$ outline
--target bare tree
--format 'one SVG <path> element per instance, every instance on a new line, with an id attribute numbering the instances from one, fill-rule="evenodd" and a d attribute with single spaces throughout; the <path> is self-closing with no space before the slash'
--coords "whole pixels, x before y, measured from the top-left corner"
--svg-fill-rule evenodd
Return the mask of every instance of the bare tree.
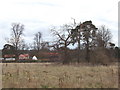
<path id="1" fill-rule="evenodd" d="M 59 51 L 60 47 L 60 44 L 59 39 L 58 41 L 54 41 L 51 43 L 52 44 L 48 46 L 53 49 L 55 51 Z"/>
<path id="2" fill-rule="evenodd" d="M 107 48 L 106 47 L 107 45 L 110 41 L 112 37 L 112 35 L 109 29 L 105 27 L 107 26 L 103 25 L 98 29 L 97 38 L 98 46 L 101 47 Z"/>
<path id="3" fill-rule="evenodd" d="M 24 40 L 20 46 L 20 50 L 29 50 L 30 48 L 30 47 L 27 43 L 26 44 Z"/>
<path id="4" fill-rule="evenodd" d="M 57 46 L 62 47 L 64 51 L 64 57 L 63 64 L 67 64 L 69 62 L 68 57 L 68 45 L 70 45 L 71 41 L 70 37 L 71 35 L 71 31 L 70 33 L 71 27 L 71 26 L 66 24 L 62 26 L 58 29 L 54 27 L 51 29 L 51 31 L 53 34 L 54 35 L 57 37 Z"/>
<path id="5" fill-rule="evenodd" d="M 19 23 L 12 23 L 11 27 L 12 25 L 11 32 L 11 37 L 7 39 L 7 42 L 11 44 L 15 47 L 15 52 L 16 56 L 15 54 L 16 61 L 18 58 L 18 50 L 20 50 L 23 43 L 23 38 L 22 37 L 24 29 L 24 25 Z"/>
<path id="6" fill-rule="evenodd" d="M 41 49 L 44 50 L 49 50 L 49 42 L 43 41 L 42 41 L 41 45 Z"/>
<path id="7" fill-rule="evenodd" d="M 11 31 L 12 31 L 11 35 L 11 39 L 10 37 L 7 42 L 12 44 L 15 48 L 16 50 L 20 49 L 20 47 L 23 41 L 22 37 L 24 29 L 24 25 L 19 23 L 13 23 L 12 26 Z"/>
<path id="8" fill-rule="evenodd" d="M 39 51 L 41 48 L 41 43 L 42 33 L 41 32 L 37 32 L 34 37 L 34 49 Z"/>

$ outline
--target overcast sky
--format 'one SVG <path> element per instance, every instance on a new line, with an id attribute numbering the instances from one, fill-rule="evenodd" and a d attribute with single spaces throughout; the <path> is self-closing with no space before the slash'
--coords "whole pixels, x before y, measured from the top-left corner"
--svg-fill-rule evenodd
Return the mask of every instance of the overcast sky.
<path id="1" fill-rule="evenodd" d="M 51 36 L 49 29 L 51 26 L 55 26 L 64 25 L 62 24 L 73 22 L 72 18 L 70 17 L 75 18 L 77 23 L 82 22 L 89 20 L 92 20 L 93 24 L 97 26 L 95 27 L 99 27 L 101 25 L 105 25 L 111 30 L 113 37 L 112 41 L 116 44 L 118 43 L 118 0 L 0 0 L 0 43 L 0 49 L 4 47 L 2 46 L 6 43 L 5 39 L 6 37 L 10 37 L 10 33 L 11 23 L 21 23 L 25 25 L 24 38 L 27 43 L 32 43 L 34 34 L 35 33 L 39 31 L 43 33 L 44 40 L 48 41 L 52 41 Z"/>

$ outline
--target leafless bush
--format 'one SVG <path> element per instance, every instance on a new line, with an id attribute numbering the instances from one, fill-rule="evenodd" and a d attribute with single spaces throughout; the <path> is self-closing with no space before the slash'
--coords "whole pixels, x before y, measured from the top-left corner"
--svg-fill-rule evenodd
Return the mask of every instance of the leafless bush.
<path id="1" fill-rule="evenodd" d="M 111 60 L 109 56 L 108 54 L 107 56 L 107 52 L 105 50 L 101 49 L 99 50 L 91 51 L 91 63 L 96 64 L 108 65 L 109 64 Z"/>

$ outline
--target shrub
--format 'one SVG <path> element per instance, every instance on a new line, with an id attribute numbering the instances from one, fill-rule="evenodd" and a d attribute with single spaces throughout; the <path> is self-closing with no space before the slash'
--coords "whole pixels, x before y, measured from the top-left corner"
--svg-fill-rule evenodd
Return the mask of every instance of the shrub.
<path id="1" fill-rule="evenodd" d="M 91 56 L 90 54 L 91 61 L 90 59 L 91 63 L 96 64 L 100 64 L 105 65 L 109 64 L 111 59 L 110 59 L 105 50 L 101 49 L 99 50 L 91 51 Z"/>

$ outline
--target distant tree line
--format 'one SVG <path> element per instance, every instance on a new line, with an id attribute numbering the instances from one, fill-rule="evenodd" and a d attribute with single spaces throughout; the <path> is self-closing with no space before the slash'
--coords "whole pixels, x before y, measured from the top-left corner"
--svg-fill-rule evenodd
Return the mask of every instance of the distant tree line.
<path id="1" fill-rule="evenodd" d="M 99 28 L 96 27 L 92 22 L 93 21 L 86 21 L 84 22 L 76 25 L 66 25 L 66 24 L 58 28 L 53 27 L 51 30 L 53 34 L 54 35 L 55 35 L 57 39 L 56 42 L 58 42 L 54 44 L 54 47 L 57 46 L 57 50 L 62 47 L 63 49 L 63 54 L 64 52 L 63 59 L 63 64 L 66 64 L 71 62 L 72 60 L 73 62 L 75 61 L 79 63 L 85 61 L 83 62 L 94 63 L 100 63 L 104 64 L 108 63 L 117 59 L 117 56 L 115 59 L 115 55 L 119 55 L 117 51 L 115 49 L 115 44 L 111 42 L 112 36 L 112 35 L 109 29 L 104 25 L 103 25 Z M 73 45 L 77 44 L 77 48 L 73 50 L 74 52 L 74 53 L 67 47 L 71 44 Z M 75 21 L 73 22 L 76 24 Z M 115 52 L 117 53 L 112 53 Z"/>
<path id="2" fill-rule="evenodd" d="M 57 27 L 54 26 L 50 29 L 52 34 L 56 37 L 56 38 L 57 39 L 52 42 L 47 42 L 42 40 L 42 34 L 40 31 L 34 34 L 33 44 L 26 44 L 25 41 L 22 36 L 24 35 L 24 25 L 19 23 L 13 23 L 12 25 L 11 32 L 11 37 L 7 39 L 8 44 L 9 43 L 15 47 L 16 53 L 15 53 L 17 57 L 20 50 L 30 50 L 34 51 L 34 54 L 39 54 L 41 51 L 46 52 L 50 52 L 52 51 L 61 53 L 62 57 L 61 60 L 63 64 L 68 64 L 74 62 L 80 63 L 81 62 L 86 62 L 95 64 L 97 63 L 106 64 L 110 62 L 116 61 L 119 57 L 120 59 L 120 48 L 116 47 L 115 48 L 115 44 L 111 42 L 112 36 L 112 35 L 109 29 L 104 25 L 103 25 L 99 28 L 96 27 L 92 22 L 93 21 L 86 21 L 82 23 L 76 24 L 75 20 L 74 19 L 74 24 L 64 24 L 63 26 Z M 70 49 L 69 46 L 72 45 L 77 48 L 74 48 L 76 49 Z M 51 43 L 53 44 L 50 44 Z M 77 44 L 77 47 L 76 46 Z"/>

